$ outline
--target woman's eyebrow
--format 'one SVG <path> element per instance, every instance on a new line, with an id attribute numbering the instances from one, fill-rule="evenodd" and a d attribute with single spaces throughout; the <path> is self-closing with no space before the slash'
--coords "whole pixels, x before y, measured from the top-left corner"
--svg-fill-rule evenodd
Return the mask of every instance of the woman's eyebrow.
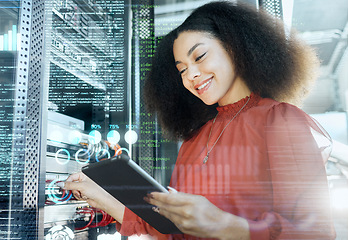
<path id="1" fill-rule="evenodd" d="M 192 53 L 198 46 L 203 45 L 203 43 L 196 43 L 195 45 L 190 48 L 187 54 L 187 56 L 190 56 Z M 180 61 L 176 61 L 175 64 L 176 65 L 180 64 L 182 62 Z"/>
<path id="2" fill-rule="evenodd" d="M 190 56 L 195 49 L 200 45 L 203 45 L 203 43 L 197 43 L 192 47 L 190 48 L 187 54 L 187 56 Z"/>

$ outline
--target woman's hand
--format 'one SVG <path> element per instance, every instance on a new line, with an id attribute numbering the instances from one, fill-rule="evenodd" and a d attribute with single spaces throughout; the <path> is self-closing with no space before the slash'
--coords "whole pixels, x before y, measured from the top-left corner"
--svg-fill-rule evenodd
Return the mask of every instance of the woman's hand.
<path id="1" fill-rule="evenodd" d="M 81 172 L 70 175 L 65 182 L 64 189 L 68 190 L 72 190 L 73 195 L 79 200 L 83 200 L 87 201 L 90 206 L 103 210 L 113 217 L 119 222 L 122 223 L 124 210 L 124 205 L 117 200 L 87 176 Z"/>
<path id="2" fill-rule="evenodd" d="M 76 199 L 80 200 L 84 200 L 88 202 L 91 206 L 96 208 L 103 209 L 103 205 L 102 201 L 107 193 L 98 185 L 84 174 L 81 172 L 70 175 L 65 182 L 64 189 L 71 190 Z"/>
<path id="3" fill-rule="evenodd" d="M 172 192 L 170 194 L 154 192 L 148 195 L 145 199 L 147 202 L 158 207 L 153 209 L 170 220 L 184 233 L 199 237 L 225 239 L 249 239 L 249 232 L 247 220 L 223 211 L 211 203 L 209 200 L 202 196 L 170 191 Z"/>

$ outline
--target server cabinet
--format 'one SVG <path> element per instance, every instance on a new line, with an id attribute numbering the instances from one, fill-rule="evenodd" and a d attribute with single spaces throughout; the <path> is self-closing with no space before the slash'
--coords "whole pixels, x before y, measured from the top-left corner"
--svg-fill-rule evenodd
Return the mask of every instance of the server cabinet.
<path id="1" fill-rule="evenodd" d="M 62 181 L 73 172 L 79 171 L 81 167 L 92 162 L 97 162 L 124 151 L 132 155 L 133 149 L 139 137 L 133 119 L 132 101 L 140 101 L 131 97 L 133 89 L 130 67 L 132 59 L 130 44 L 132 36 L 131 21 L 132 10 L 130 1 L 118 0 L 113 1 L 97 0 L 64 0 L 57 1 L 48 0 L 44 1 L 7 1 L 1 4 L 1 20 L 8 21 L 0 31 L 1 59 L 1 126 L 3 130 L 1 162 L 1 210 L 0 239 L 55 239 L 59 236 L 63 239 L 96 239 L 98 234 L 116 232 L 111 220 L 106 214 L 87 206 L 86 202 L 78 201 L 68 192 L 64 192 L 57 186 L 57 182 Z"/>
<path id="2" fill-rule="evenodd" d="M 45 162 L 45 201 L 43 226 L 44 236 L 48 239 L 53 239 L 59 236 L 68 239 L 97 239 L 98 235 L 105 234 L 114 234 L 116 230 L 114 221 L 107 213 L 89 206 L 86 202 L 75 199 L 70 192 L 64 192 L 58 187 L 57 183 L 64 180 L 72 173 L 78 171 L 87 164 L 98 162 L 122 152 L 127 152 L 132 156 L 133 146 L 139 137 L 132 121 L 133 110 L 131 97 L 133 89 L 130 71 L 131 61 L 131 20 L 132 10 L 130 1 L 124 0 L 107 1 L 103 0 L 88 1 L 84 0 L 65 0 L 58 1 L 46 0 L 46 17 L 45 22 L 46 43 L 45 48 L 49 55 L 46 59 L 47 65 L 48 92 L 47 103 L 48 114 L 47 121 L 47 150 Z"/>
<path id="3" fill-rule="evenodd" d="M 0 2 L 1 19 L 0 32 L 1 89 L 2 93 L 0 107 L 2 136 L 1 141 L 1 180 L 0 239 L 95 239 L 102 234 L 115 234 L 115 224 L 107 214 L 97 209 L 91 208 L 86 202 L 75 199 L 70 192 L 61 189 L 57 184 L 87 164 L 97 162 L 125 151 L 150 174 L 155 175 L 156 166 L 162 166 L 166 160 L 160 163 L 160 145 L 168 142 L 159 137 L 160 133 L 155 116 L 148 115 L 141 98 L 142 85 L 150 66 L 155 43 L 154 32 L 154 2 L 150 0 L 129 1 L 125 0 L 24 0 Z M 175 159 L 176 144 L 172 158 Z M 159 181 L 164 181 L 158 173 Z"/>

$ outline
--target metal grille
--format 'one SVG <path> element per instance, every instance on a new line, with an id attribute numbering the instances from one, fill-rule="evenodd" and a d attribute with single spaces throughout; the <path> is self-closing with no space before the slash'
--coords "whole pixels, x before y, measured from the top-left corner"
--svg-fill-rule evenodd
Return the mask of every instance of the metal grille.
<path id="1" fill-rule="evenodd" d="M 25 171 L 24 180 L 25 184 L 24 189 L 25 195 L 23 204 L 24 208 L 32 208 L 37 206 L 38 187 L 39 181 L 39 168 L 40 132 L 40 116 L 41 111 L 40 107 L 41 93 L 40 86 L 41 88 L 42 72 L 43 42 L 44 6 L 43 1 L 33 1 L 33 9 L 31 39 L 30 68 L 29 72 L 28 93 L 28 100 L 30 103 L 27 107 L 27 114 L 26 133 L 27 139 L 26 144 Z"/>
<path id="2" fill-rule="evenodd" d="M 261 0 L 260 3 L 261 8 L 268 12 L 270 14 L 276 17 L 277 18 L 282 19 L 282 7 L 281 0 Z"/>
<path id="3" fill-rule="evenodd" d="M 21 1 L 20 30 L 20 48 L 18 54 L 15 99 L 13 132 L 14 138 L 12 150 L 13 154 L 11 170 L 9 219 L 8 228 L 8 238 L 32 239 L 38 237 L 38 214 L 39 208 L 38 195 L 39 175 L 40 127 L 40 92 L 43 45 L 44 0 L 27 1 Z"/>

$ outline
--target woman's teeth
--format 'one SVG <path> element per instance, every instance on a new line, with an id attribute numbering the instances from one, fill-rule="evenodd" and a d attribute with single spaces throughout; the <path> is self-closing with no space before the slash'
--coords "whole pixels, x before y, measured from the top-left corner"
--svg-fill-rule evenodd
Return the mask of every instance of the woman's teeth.
<path id="1" fill-rule="evenodd" d="M 209 84 L 212 80 L 209 80 L 209 81 L 205 83 L 196 89 L 201 90 L 202 89 Z"/>

